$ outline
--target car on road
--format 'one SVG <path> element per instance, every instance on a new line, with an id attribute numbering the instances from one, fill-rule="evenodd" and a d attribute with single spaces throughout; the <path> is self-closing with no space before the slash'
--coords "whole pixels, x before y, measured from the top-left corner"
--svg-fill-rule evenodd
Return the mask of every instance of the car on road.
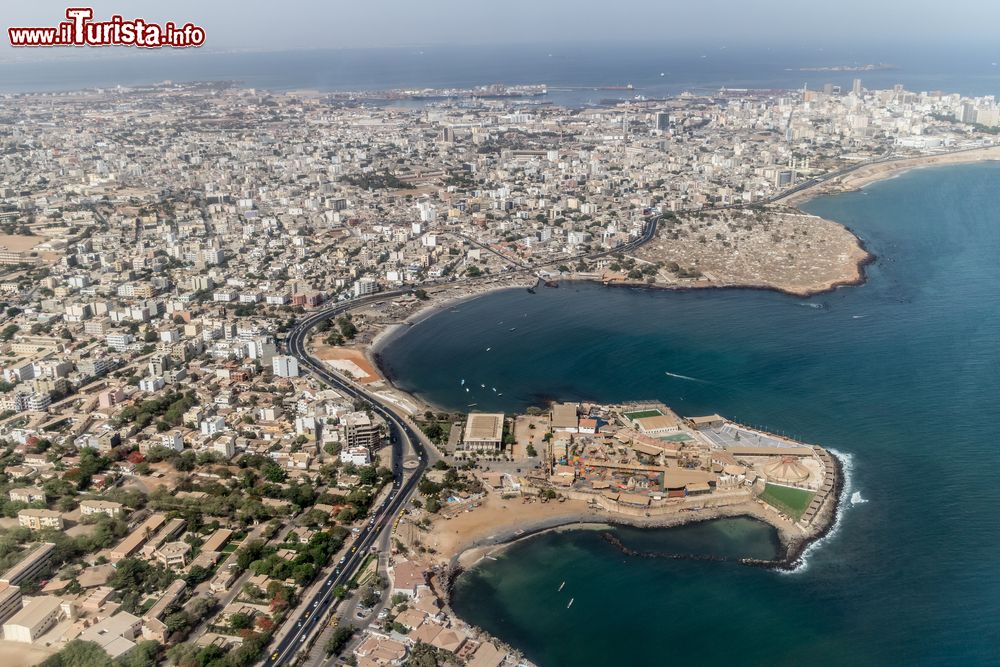
<path id="1" fill-rule="evenodd" d="M 383 608 L 378 614 L 377 617 L 378 620 L 384 620 L 388 617 L 389 613 L 388 609 Z"/>
<path id="2" fill-rule="evenodd" d="M 276 650 L 271 656 L 271 661 L 273 661 L 277 660 L 279 654 Z"/>

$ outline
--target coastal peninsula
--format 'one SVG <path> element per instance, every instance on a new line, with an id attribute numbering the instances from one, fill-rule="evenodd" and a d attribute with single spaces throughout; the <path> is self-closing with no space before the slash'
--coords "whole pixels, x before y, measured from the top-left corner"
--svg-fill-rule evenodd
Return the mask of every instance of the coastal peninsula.
<path id="1" fill-rule="evenodd" d="M 437 417 L 423 421 L 425 432 L 438 436 L 454 467 L 442 463 L 427 474 L 419 489 L 424 496 L 396 532 L 403 548 L 425 554 L 428 565 L 468 567 L 502 543 L 558 526 L 588 524 L 621 524 L 645 527 L 665 527 L 726 517 L 749 516 L 774 526 L 781 540 L 781 551 L 773 561 L 752 563 L 779 568 L 792 568 L 808 543 L 827 532 L 835 519 L 843 481 L 839 462 L 828 450 L 737 424 L 718 415 L 682 418 L 660 402 L 642 402 L 623 405 L 561 403 L 523 415 L 472 413 L 463 421 L 454 421 L 445 436 Z"/>
<path id="2" fill-rule="evenodd" d="M 787 207 L 753 207 L 664 216 L 656 238 L 644 245 L 630 257 L 611 264 L 600 279 L 607 284 L 627 284 L 634 281 L 635 272 L 653 277 L 651 285 L 659 287 L 747 287 L 774 289 L 799 296 L 807 296 L 843 285 L 860 283 L 863 279 L 863 266 L 873 259 L 853 233 L 837 223 Z"/>

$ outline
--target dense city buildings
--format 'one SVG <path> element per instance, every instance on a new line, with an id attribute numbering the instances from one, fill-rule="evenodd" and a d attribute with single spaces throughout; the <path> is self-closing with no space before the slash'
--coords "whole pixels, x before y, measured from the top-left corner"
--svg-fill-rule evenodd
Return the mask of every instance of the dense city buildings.
<path id="1" fill-rule="evenodd" d="M 431 526 L 480 521 L 516 502 L 526 516 L 548 501 L 599 515 L 662 517 L 703 510 L 758 513 L 797 539 L 813 534 L 832 512 L 837 467 L 826 451 L 735 425 L 715 415 L 684 419 L 663 405 L 556 404 L 527 415 L 441 412 L 394 388 L 372 353 L 372 341 L 416 313 L 487 288 L 548 285 L 571 279 L 666 287 L 755 286 L 808 294 L 858 279 L 869 255 L 849 230 L 791 207 L 804 189 L 848 187 L 894 166 L 990 157 L 1000 119 L 997 101 L 932 91 L 868 90 L 856 79 L 849 90 L 721 91 L 570 109 L 544 103 L 545 87 L 484 87 L 458 94 L 400 94 L 390 100 L 306 92 L 272 93 L 220 82 L 0 96 L 0 465 L 4 521 L 0 532 L 0 612 L 6 640 L 54 653 L 79 639 L 95 643 L 111 658 L 157 654 L 175 664 L 287 664 L 293 657 L 313 665 L 330 653 L 351 653 L 359 666 L 397 664 L 431 650 L 477 667 L 522 663 L 516 652 L 455 618 L 446 607 L 449 569 L 439 554 L 461 556 L 463 545 Z"/>

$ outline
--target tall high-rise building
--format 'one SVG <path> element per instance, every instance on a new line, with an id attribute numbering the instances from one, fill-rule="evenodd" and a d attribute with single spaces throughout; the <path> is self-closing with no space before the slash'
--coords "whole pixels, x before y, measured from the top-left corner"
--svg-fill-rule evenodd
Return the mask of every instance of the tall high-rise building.
<path id="1" fill-rule="evenodd" d="M 852 93 L 856 96 L 860 97 L 862 94 L 862 84 L 860 78 L 854 78 L 852 84 Z"/>
<path id="2" fill-rule="evenodd" d="M 656 130 L 661 131 L 667 131 L 669 128 L 669 114 L 666 112 L 656 112 Z"/>

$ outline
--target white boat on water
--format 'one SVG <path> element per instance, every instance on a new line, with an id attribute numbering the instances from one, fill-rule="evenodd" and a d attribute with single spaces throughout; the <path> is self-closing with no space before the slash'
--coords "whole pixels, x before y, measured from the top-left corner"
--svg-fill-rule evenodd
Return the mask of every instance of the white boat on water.
<path id="1" fill-rule="evenodd" d="M 566 582 L 564 581 L 563 581 L 558 589 L 557 593 L 562 591 L 564 587 Z"/>
<path id="2" fill-rule="evenodd" d="M 575 599 L 576 598 L 571 598 L 567 606 L 567 609 L 569 609 L 572 605 Z"/>

